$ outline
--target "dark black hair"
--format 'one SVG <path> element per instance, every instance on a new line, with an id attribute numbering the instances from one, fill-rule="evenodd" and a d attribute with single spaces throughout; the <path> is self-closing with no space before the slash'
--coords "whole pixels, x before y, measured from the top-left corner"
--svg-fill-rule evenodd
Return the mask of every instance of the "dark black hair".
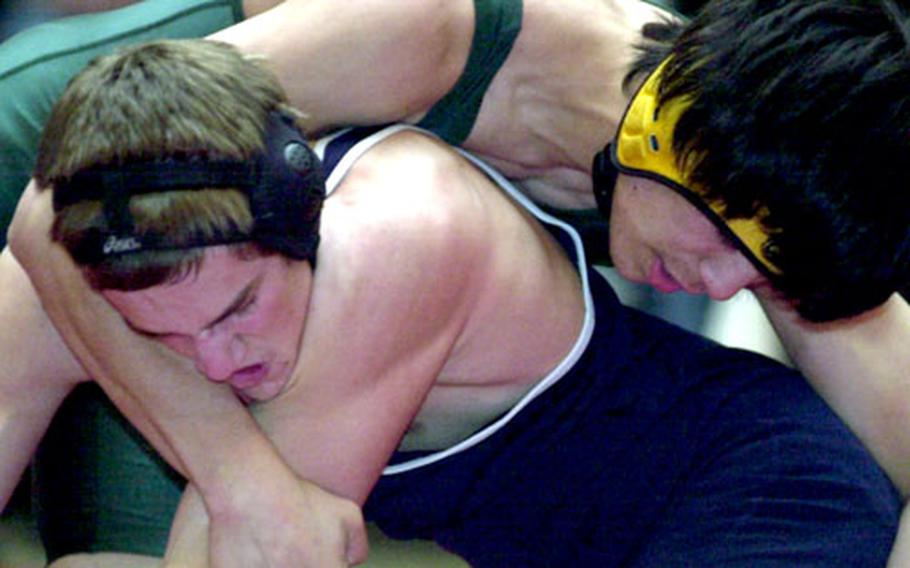
<path id="1" fill-rule="evenodd" d="M 764 206 L 770 212 L 764 223 L 772 235 L 767 253 L 783 273 L 776 286 L 793 301 L 802 316 L 817 322 L 852 316 L 883 303 L 894 291 L 908 292 L 910 280 L 910 17 L 894 0 L 717 0 L 708 3 L 690 23 L 665 22 L 646 26 L 640 55 L 626 79 L 628 85 L 671 55 L 658 92 L 660 103 L 683 96 L 693 100 L 674 130 L 674 148 L 680 161 L 692 160 L 691 180 L 709 189 L 709 198 L 721 200 L 728 218 L 751 217 Z"/>

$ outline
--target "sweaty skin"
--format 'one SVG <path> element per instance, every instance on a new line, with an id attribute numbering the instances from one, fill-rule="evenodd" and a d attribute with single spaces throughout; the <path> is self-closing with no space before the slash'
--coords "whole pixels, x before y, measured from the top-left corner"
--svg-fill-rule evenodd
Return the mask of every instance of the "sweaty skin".
<path id="1" fill-rule="evenodd" d="M 613 135 L 627 101 L 619 86 L 641 24 L 660 15 L 656 9 L 636 1 L 565 0 L 527 0 L 522 31 L 509 58 L 489 89 L 475 127 L 465 145 L 520 181 L 535 198 L 561 207 L 593 206 L 589 175 L 590 159 Z M 306 111 L 314 128 L 346 123 L 371 123 L 402 119 L 416 120 L 454 84 L 466 60 L 473 25 L 470 1 L 429 2 L 364 0 L 342 3 L 291 0 L 215 36 L 271 60 L 297 105 Z M 854 320 L 816 327 L 794 320 L 786 308 L 767 299 L 766 304 L 792 358 L 837 411 L 850 423 L 905 493 L 910 489 L 910 474 L 905 466 L 910 456 L 910 419 L 908 415 L 910 355 L 903 347 L 910 333 L 910 306 L 896 295 L 882 310 Z M 83 318 L 83 324 L 65 328 L 64 337 L 74 329 L 90 329 L 94 318 L 86 313 L 64 317 Z M 126 374 L 112 382 L 127 386 Z M 314 20 L 326 25 L 306 25 Z M 346 36 L 347 42 L 332 41 Z"/>
<path id="2" fill-rule="evenodd" d="M 542 202 L 561 207 L 595 207 L 590 177 L 591 158 L 612 138 L 624 112 L 628 97 L 620 87 L 644 24 L 671 15 L 641 0 L 525 0 L 521 31 L 508 57 L 487 91 L 475 126 L 463 146 L 485 159 Z M 339 124 L 368 124 L 395 121 L 415 122 L 454 85 L 466 62 L 474 26 L 472 0 L 382 3 L 378 0 L 360 0 L 340 6 L 293 0 L 210 37 L 268 57 L 288 90 L 292 103 L 305 111 L 309 128 L 317 130 Z M 351 36 L 346 19 L 370 11 L 370 28 L 356 32 L 359 42 L 337 43 L 333 38 Z M 327 25 L 307 30 L 308 46 L 300 46 L 299 21 L 324 21 Z M 334 81 L 310 81 L 311 76 L 332 77 Z M 397 66 L 379 65 L 378 61 L 397 61 Z"/>
<path id="3" fill-rule="evenodd" d="M 402 133 L 388 139 L 362 157 L 324 206 L 318 269 L 313 273 L 307 263 L 287 263 L 275 257 L 243 262 L 216 246 L 199 274 L 182 283 L 137 292 L 104 294 L 123 312 L 127 325 L 203 369 L 219 369 L 212 378 L 220 381 L 262 361 L 278 362 L 260 382 L 243 391 L 251 399 L 269 399 L 252 407 L 261 425 L 300 475 L 332 493 L 362 504 L 395 448 L 430 450 L 445 448 L 502 413 L 563 358 L 578 338 L 585 312 L 578 274 L 548 234 L 524 215 L 479 172 L 421 134 Z M 188 497 L 175 524 L 172 548 L 180 559 L 205 553 L 199 518 L 187 520 L 185 514 L 205 515 Z M 49 223 L 49 191 L 35 198 L 31 222 Z M 255 292 L 251 307 L 226 311 L 240 297 L 248 287 Z M 116 356 L 123 343 L 92 354 L 100 362 Z M 462 190 L 449 191 L 456 182 Z"/>
<path id="4" fill-rule="evenodd" d="M 490 85 L 473 130 L 463 145 L 515 179 L 536 199 L 558 207 L 593 207 L 590 172 L 592 157 L 613 137 L 629 97 L 620 87 L 644 23 L 672 16 L 640 0 L 525 0 L 521 32 L 508 58 Z M 473 12 L 470 1 L 409 2 L 389 3 L 366 0 L 348 3 L 331 19 L 328 6 L 320 2 L 288 2 L 212 37 L 267 56 L 289 90 L 293 102 L 308 112 L 312 128 L 322 128 L 335 124 L 416 121 L 455 83 L 467 57 Z M 910 305 L 898 295 L 868 315 L 814 327 L 794 318 L 788 305 L 775 299 L 771 289 L 755 286 L 790 356 L 816 388 L 861 437 L 905 495 L 910 491 L 910 434 L 910 416 L 904 409 L 910 407 L 910 352 L 902 347 L 910 338 Z M 376 14 L 369 29 L 357 32 L 364 42 L 336 43 L 331 38 L 352 36 L 344 22 L 349 10 Z M 296 21 L 332 22 L 316 31 L 310 47 L 300 45 Z M 611 255 L 617 264 L 625 262 L 626 249 L 611 245 Z M 397 61 L 400 65 L 378 69 L 377 61 Z M 409 10 L 408 25 L 397 10 Z"/>

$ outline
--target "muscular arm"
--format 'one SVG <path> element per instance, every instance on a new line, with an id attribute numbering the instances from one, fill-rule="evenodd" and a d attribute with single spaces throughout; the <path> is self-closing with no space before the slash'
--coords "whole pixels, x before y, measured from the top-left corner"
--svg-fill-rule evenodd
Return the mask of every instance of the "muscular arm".
<path id="1" fill-rule="evenodd" d="M 443 176 L 447 185 L 442 185 L 434 166 L 423 172 L 408 145 L 403 143 L 396 148 L 407 153 L 407 160 L 398 154 L 392 162 L 409 165 L 399 178 L 387 161 L 380 162 L 378 175 L 373 168 L 360 168 L 356 180 L 348 180 L 343 194 L 327 202 L 322 221 L 323 237 L 300 356 L 291 387 L 279 397 L 252 407 L 258 421 L 301 476 L 334 493 L 363 504 L 449 357 L 468 316 L 477 287 L 473 279 L 483 263 L 485 244 L 457 219 L 464 218 L 463 207 L 451 201 L 471 202 L 450 188 L 458 179 L 450 174 Z M 197 522 L 186 518 L 203 512 L 201 508 L 185 501 L 173 535 L 169 556 L 180 565 L 201 533 Z M 448 190 L 429 194 L 424 188 L 434 185 Z"/>
<path id="2" fill-rule="evenodd" d="M 256 409 L 258 419 L 299 475 L 323 484 L 327 490 L 362 503 L 412 419 L 448 354 L 458 329 L 469 266 L 476 266 L 471 239 L 445 230 L 459 217 L 452 210 L 446 223 L 431 215 L 427 225 L 413 219 L 389 221 L 399 210 L 440 211 L 436 198 L 419 207 L 411 198 L 392 205 L 371 179 L 369 192 L 377 203 L 361 207 L 362 222 L 376 234 L 372 236 L 338 234 L 335 238 L 324 237 L 317 281 L 348 270 L 333 270 L 342 254 L 346 268 L 353 265 L 370 286 L 357 286 L 354 298 L 339 293 L 313 299 L 325 308 L 310 322 L 297 372 L 297 382 L 282 397 Z M 65 253 L 46 238 L 50 218 L 49 193 L 31 190 L 24 200 L 11 236 L 18 249 L 44 261 L 27 264 L 36 280 L 44 283 L 47 309 L 80 359 L 130 418 L 142 428 L 199 487 L 212 520 L 257 507 L 273 520 L 282 518 L 275 510 L 288 511 L 286 473 L 256 447 L 258 432 L 231 392 L 201 379 L 190 364 L 131 332 L 100 296 L 89 291 Z M 269 508 L 255 492 L 275 488 L 277 505 Z M 419 189 L 428 186 L 414 171 L 412 158 L 406 179 Z M 411 227 L 410 239 L 388 235 L 388 226 Z M 333 227 L 331 205 L 327 205 L 323 225 Z M 335 282 L 320 284 L 322 290 L 339 290 Z M 198 525 L 191 521 L 182 525 L 199 535 Z M 198 555 L 200 539 L 194 538 L 190 548 Z M 401 191 L 404 184 L 396 182 L 387 191 Z M 343 242 L 342 251 L 332 251 L 332 243 Z M 443 196 L 460 196 L 460 192 L 442 191 Z M 352 360 L 351 351 L 365 354 Z M 369 243 L 369 251 L 355 248 Z"/>
<path id="3" fill-rule="evenodd" d="M 62 399 L 76 383 L 87 378 L 85 372 L 72 356 L 44 313 L 33 288 L 21 267 L 9 250 L 5 248 L 0 257 L 0 359 L 3 363 L 0 373 L 0 510 L 2 510 Z"/>
<path id="4" fill-rule="evenodd" d="M 853 319 L 825 324 L 810 324 L 798 318 L 795 313 L 771 300 L 763 298 L 762 303 L 790 356 L 816 389 L 864 442 L 906 498 L 910 492 L 910 348 L 910 305 L 898 295 L 894 295 L 886 304 Z"/>
<path id="5" fill-rule="evenodd" d="M 306 125 L 313 132 L 332 125 L 371 124 L 405 120 L 424 113 L 454 85 L 466 62 L 473 35 L 474 19 L 473 2 L 468 0 L 355 0 L 344 2 L 326 0 L 287 0 L 274 8 L 208 37 L 233 44 L 248 54 L 265 56 L 277 73 L 293 104 L 307 115 Z"/>
<path id="6" fill-rule="evenodd" d="M 798 318 L 794 312 L 772 299 L 759 297 L 790 356 L 820 394 L 856 433 L 890 477 L 906 500 L 910 492 L 910 348 L 910 304 L 896 293 L 884 305 L 851 320 L 826 324 L 810 324 Z M 888 566 L 905 566 L 910 559 L 910 507 L 905 506 L 900 529 Z"/>
<path id="7" fill-rule="evenodd" d="M 257 529 L 298 542 L 290 547 L 301 546 L 300 525 L 287 522 L 283 532 L 269 523 L 295 509 L 295 503 L 309 500 L 306 490 L 313 489 L 296 477 L 230 389 L 202 380 L 189 362 L 129 330 L 115 311 L 97 294 L 91 291 L 62 248 L 51 244 L 47 235 L 51 217 L 50 192 L 40 192 L 30 185 L 20 203 L 10 233 L 11 248 L 23 259 L 23 265 L 41 297 L 45 310 L 83 366 L 164 457 L 199 488 L 216 534 L 231 551 L 253 549 L 256 545 L 244 546 L 237 543 L 258 537 Z M 347 525 L 354 533 L 359 529 L 356 511 L 345 511 Z"/>

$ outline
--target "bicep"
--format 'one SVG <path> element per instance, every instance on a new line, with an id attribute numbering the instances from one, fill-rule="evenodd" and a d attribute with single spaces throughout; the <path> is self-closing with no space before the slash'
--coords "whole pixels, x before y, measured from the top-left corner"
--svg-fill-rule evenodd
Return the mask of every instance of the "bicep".
<path id="1" fill-rule="evenodd" d="M 298 474 L 334 493 L 362 503 L 419 411 L 443 364 L 451 345 L 446 339 L 438 336 L 434 339 L 399 333 L 400 327 L 383 328 L 380 334 L 367 329 L 351 334 L 333 326 L 334 330 L 321 333 L 319 338 L 304 340 L 304 355 L 295 373 L 295 383 L 283 396 L 253 409 L 257 420 Z M 414 325 L 403 318 L 397 321 L 400 326 Z"/>

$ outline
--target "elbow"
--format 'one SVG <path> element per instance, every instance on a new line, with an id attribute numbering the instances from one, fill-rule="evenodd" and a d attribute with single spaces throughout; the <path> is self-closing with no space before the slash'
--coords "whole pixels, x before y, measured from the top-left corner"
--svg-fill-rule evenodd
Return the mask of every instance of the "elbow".
<path id="1" fill-rule="evenodd" d="M 34 234 L 39 229 L 33 225 L 39 205 L 39 189 L 36 182 L 32 179 L 21 196 L 6 234 L 8 248 L 16 258 L 21 260 L 27 256 L 28 246 L 33 240 L 28 236 Z"/>
<path id="2" fill-rule="evenodd" d="M 471 50 L 475 26 L 474 3 L 469 1 L 437 0 L 421 3 L 418 14 L 411 14 L 410 19 L 402 19 L 395 33 L 402 38 L 401 45 L 410 45 L 409 65 L 400 69 L 404 75 L 399 84 L 422 85 L 421 96 L 412 101 L 411 111 L 427 109 L 449 92 L 461 75 L 466 65 Z"/>

